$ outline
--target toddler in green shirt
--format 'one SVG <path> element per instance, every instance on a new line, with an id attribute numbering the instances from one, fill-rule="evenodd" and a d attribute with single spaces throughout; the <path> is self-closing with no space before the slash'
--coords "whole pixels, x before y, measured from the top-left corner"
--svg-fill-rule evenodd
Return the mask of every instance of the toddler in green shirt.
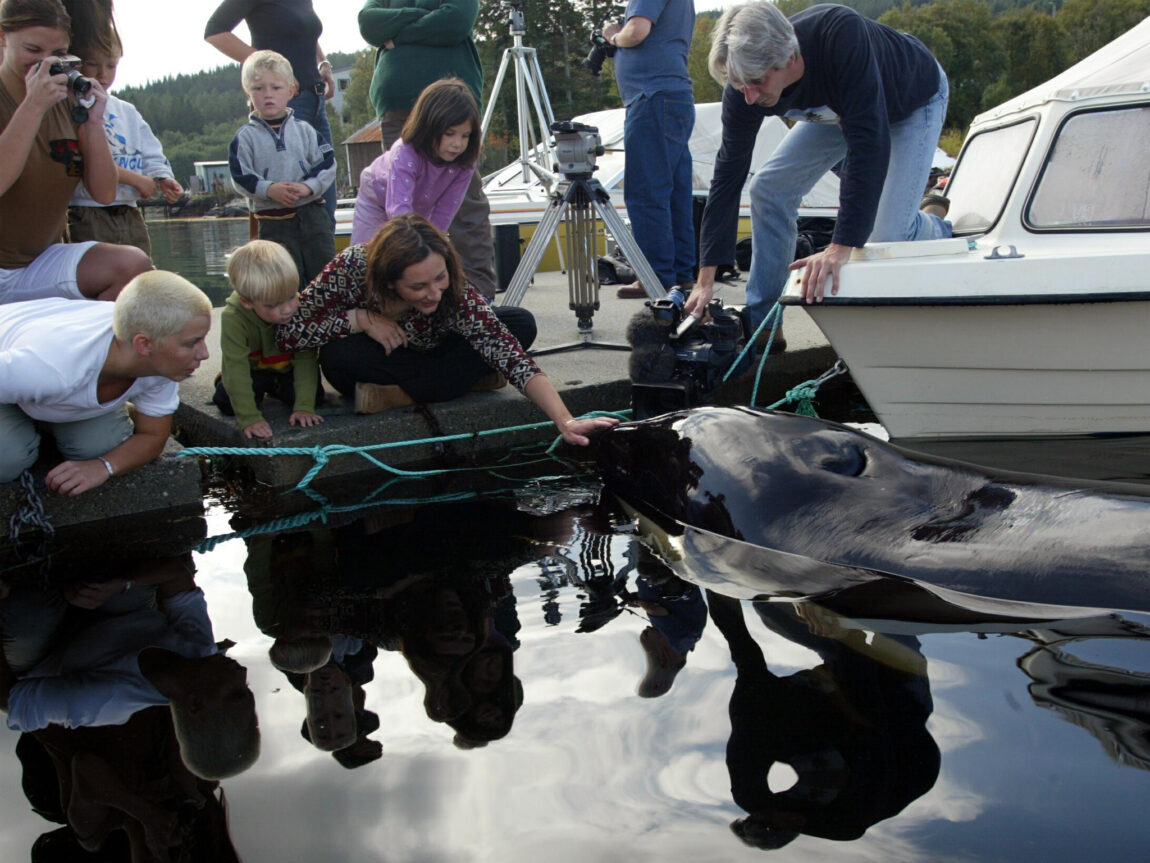
<path id="1" fill-rule="evenodd" d="M 271 439 L 273 430 L 258 408 L 266 394 L 293 406 L 288 423 L 293 426 L 312 427 L 324 421 L 314 410 L 324 397 L 316 351 L 309 350 L 292 353 L 279 349 L 275 338 L 277 325 L 289 322 L 298 307 L 299 274 L 290 253 L 278 243 L 256 239 L 233 252 L 227 266 L 227 274 L 233 289 L 224 306 L 220 320 L 222 369 L 212 401 L 226 415 L 235 416 L 245 438 Z"/>

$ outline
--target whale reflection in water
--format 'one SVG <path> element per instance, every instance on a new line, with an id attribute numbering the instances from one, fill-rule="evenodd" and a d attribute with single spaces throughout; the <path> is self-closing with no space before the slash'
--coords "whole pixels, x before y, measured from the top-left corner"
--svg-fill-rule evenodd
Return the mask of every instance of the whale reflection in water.
<path id="1" fill-rule="evenodd" d="M 1150 611 L 1150 489 L 1112 484 L 1093 485 L 1046 476 L 987 471 L 965 463 L 922 456 L 841 425 L 812 418 L 748 408 L 699 408 L 618 426 L 595 436 L 595 454 L 603 482 L 639 519 L 648 539 L 680 575 L 741 597 L 826 598 L 848 592 L 856 596 L 925 591 L 940 605 L 968 614 L 1025 618 L 1058 618 L 1110 609 Z"/>

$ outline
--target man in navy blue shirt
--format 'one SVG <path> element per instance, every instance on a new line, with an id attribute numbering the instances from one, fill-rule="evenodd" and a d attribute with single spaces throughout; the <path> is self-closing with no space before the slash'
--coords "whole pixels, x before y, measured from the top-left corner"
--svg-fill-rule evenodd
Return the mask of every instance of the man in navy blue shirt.
<path id="1" fill-rule="evenodd" d="M 951 236 L 950 222 L 918 210 L 947 108 L 949 90 L 945 74 L 927 48 L 917 39 L 871 20 L 845 6 L 817 4 L 787 19 L 772 3 L 754 2 L 728 8 L 715 27 L 709 61 L 711 75 L 725 86 L 722 104 L 722 138 L 701 231 L 699 286 L 687 302 L 687 310 L 702 312 L 712 294 L 716 265 L 733 263 L 739 196 L 749 169 L 752 150 L 763 117 L 773 115 L 797 122 L 751 183 L 752 262 L 747 284 L 748 323 L 757 327 L 781 294 L 790 269 L 805 266 L 802 291 L 807 302 L 821 301 L 829 278 L 832 294 L 838 291 L 839 271 L 853 250 L 869 241 L 907 241 Z M 840 207 L 832 242 L 825 250 L 792 265 L 797 232 L 796 219 L 801 200 L 824 173 L 840 162 Z"/>
<path id="2" fill-rule="evenodd" d="M 603 36 L 617 48 L 614 58 L 617 84 L 626 109 L 624 135 L 625 159 L 624 199 L 635 240 L 664 288 L 692 285 L 695 260 L 692 191 L 692 160 L 688 145 L 695 119 L 693 90 L 686 61 L 694 27 L 694 0 L 628 0 L 623 26 L 611 21 L 603 27 Z M 620 297 L 645 297 L 645 293 L 637 284 L 619 289 Z"/>

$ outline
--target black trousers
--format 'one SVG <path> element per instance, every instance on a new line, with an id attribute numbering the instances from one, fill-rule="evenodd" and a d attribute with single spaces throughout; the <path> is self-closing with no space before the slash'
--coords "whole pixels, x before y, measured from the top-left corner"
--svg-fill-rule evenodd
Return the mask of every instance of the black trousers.
<path id="1" fill-rule="evenodd" d="M 320 349 L 320 364 L 324 376 L 333 387 L 345 396 L 353 396 L 357 382 L 398 385 L 413 399 L 420 402 L 437 402 L 450 400 L 467 393 L 478 380 L 495 370 L 470 345 L 462 336 L 452 334 L 431 350 L 423 351 L 399 347 L 387 355 L 381 345 L 365 333 L 358 333 L 329 343 Z M 522 308 L 493 306 L 494 313 L 527 350 L 536 337 L 536 324 L 532 313 Z"/>
<path id="2" fill-rule="evenodd" d="M 293 408 L 295 403 L 294 370 L 292 369 L 282 372 L 263 369 L 253 369 L 251 374 L 256 405 L 260 406 L 265 396 L 271 396 Z M 234 410 L 229 396 L 221 379 L 217 379 L 212 402 L 225 416 L 234 416 Z M 317 381 L 315 404 L 317 408 L 324 403 L 324 390 L 322 380 Z"/>

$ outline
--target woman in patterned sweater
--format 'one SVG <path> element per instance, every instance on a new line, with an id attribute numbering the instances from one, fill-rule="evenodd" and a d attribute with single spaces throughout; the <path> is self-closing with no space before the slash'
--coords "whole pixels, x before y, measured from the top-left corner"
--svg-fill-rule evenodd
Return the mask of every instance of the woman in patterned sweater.
<path id="1" fill-rule="evenodd" d="M 320 365 L 327 380 L 345 396 L 354 396 L 357 412 L 365 413 L 406 404 L 449 400 L 464 394 L 500 374 L 528 397 L 553 421 L 567 442 L 586 446 L 588 431 L 613 425 L 618 421 L 607 418 L 574 419 L 551 383 L 526 351 L 537 333 L 533 316 L 523 308 L 492 307 L 464 278 L 458 256 L 446 237 L 423 217 L 406 213 L 387 222 L 369 243 L 351 246 L 336 256 L 300 295 L 300 306 L 290 322 L 279 327 L 276 338 L 284 350 L 320 349 Z"/>

